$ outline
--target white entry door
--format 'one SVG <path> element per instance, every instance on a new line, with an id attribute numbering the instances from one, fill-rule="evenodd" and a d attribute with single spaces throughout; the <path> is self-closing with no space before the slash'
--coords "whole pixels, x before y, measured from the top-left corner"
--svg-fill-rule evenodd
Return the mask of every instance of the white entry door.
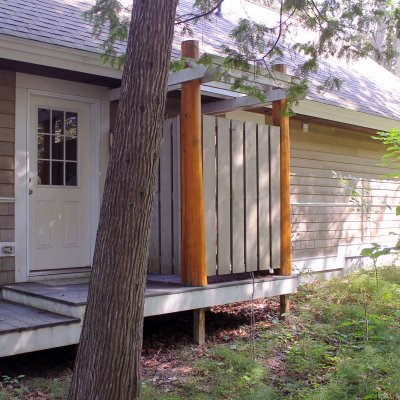
<path id="1" fill-rule="evenodd" d="M 90 210 L 90 158 L 90 105 L 82 102 L 37 96 L 31 96 L 30 130 L 28 134 L 29 148 L 29 219 L 28 264 L 30 272 L 73 272 L 91 265 Z"/>

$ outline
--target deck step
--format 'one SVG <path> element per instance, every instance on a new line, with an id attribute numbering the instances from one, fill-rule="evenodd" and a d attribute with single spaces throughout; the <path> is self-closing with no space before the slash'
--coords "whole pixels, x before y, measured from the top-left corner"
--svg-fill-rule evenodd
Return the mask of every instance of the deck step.
<path id="1" fill-rule="evenodd" d="M 38 309 L 6 300 L 0 300 L 0 357 L 34 351 L 78 343 L 81 329 L 81 322 L 79 318 L 67 316 Z"/>
<path id="2" fill-rule="evenodd" d="M 88 285 L 84 283 L 67 285 L 52 286 L 40 283 L 21 283 L 13 285 L 4 285 L 2 288 L 2 297 L 6 300 L 54 313 L 76 318 L 83 320 L 84 312 L 87 300 Z"/>

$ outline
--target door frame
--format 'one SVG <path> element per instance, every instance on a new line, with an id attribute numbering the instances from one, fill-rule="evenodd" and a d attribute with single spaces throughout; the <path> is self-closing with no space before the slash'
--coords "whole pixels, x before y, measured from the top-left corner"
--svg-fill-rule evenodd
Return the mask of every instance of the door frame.
<path id="1" fill-rule="evenodd" d="M 16 250 L 15 254 L 16 260 L 15 278 L 16 282 L 32 281 L 47 278 L 86 276 L 91 272 L 87 270 L 81 271 L 65 271 L 59 272 L 53 271 L 33 272 L 29 271 L 29 187 L 28 183 L 30 142 L 29 141 L 31 122 L 31 100 L 32 96 L 38 96 L 63 100 L 82 102 L 90 105 L 91 112 L 90 119 L 90 148 L 91 152 L 90 169 L 90 250 L 91 258 L 93 257 L 100 207 L 100 142 L 101 120 L 101 99 L 67 94 L 56 92 L 33 89 L 16 88 L 16 126 L 15 149 L 15 214 Z"/>

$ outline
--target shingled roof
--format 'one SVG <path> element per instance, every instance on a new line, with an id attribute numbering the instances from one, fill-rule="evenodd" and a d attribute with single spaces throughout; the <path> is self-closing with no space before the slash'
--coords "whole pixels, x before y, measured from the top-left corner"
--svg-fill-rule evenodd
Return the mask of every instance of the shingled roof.
<path id="1" fill-rule="evenodd" d="M 87 51 L 99 53 L 100 51 L 99 46 L 102 39 L 96 39 L 92 37 L 92 29 L 90 25 L 82 19 L 82 13 L 90 8 L 93 3 L 89 1 L 71 0 L 15 0 L 11 1 L 7 0 L 0 0 L 0 33 L 31 40 Z"/>
<path id="2" fill-rule="evenodd" d="M 311 78 L 311 89 L 307 99 L 335 106 L 393 119 L 400 119 L 400 103 L 397 95 L 400 91 L 400 79 L 383 68 L 372 60 L 367 59 L 352 63 L 347 63 L 333 59 L 322 62 L 320 71 Z M 97 39 L 93 38 L 91 25 L 83 20 L 82 13 L 90 8 L 93 2 L 89 0 L 16 0 L 0 0 L 0 40 L 2 35 L 8 35 L 34 41 L 81 50 L 86 52 L 101 53 L 99 46 L 104 37 Z M 225 13 L 221 16 L 214 15 L 211 19 L 200 22 L 192 26 L 193 34 L 195 38 L 199 39 L 201 50 L 211 54 L 220 55 L 220 43 L 230 43 L 229 33 L 241 14 L 239 9 L 236 13 L 231 11 Z M 327 73 L 331 73 L 341 79 L 343 83 L 340 91 L 319 92 L 318 87 Z M 179 46 L 184 37 L 180 36 L 180 28 L 177 28 L 174 43 L 173 56 L 177 56 L 179 52 Z M 189 12 L 193 1 L 187 0 L 180 0 L 180 13 Z M 124 44 L 121 44 L 117 50 L 124 52 Z"/>

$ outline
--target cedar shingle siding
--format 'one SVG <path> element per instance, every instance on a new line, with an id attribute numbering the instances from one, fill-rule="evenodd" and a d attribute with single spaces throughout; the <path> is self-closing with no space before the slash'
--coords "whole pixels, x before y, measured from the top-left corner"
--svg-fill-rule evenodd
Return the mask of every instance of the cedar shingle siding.
<path id="1" fill-rule="evenodd" d="M 389 244 L 397 239 L 391 232 L 398 231 L 398 222 L 394 211 L 398 202 L 400 187 L 398 182 L 385 178 L 385 174 L 396 171 L 391 167 L 382 165 L 382 157 L 385 153 L 384 146 L 370 138 L 368 134 L 359 133 L 343 128 L 335 128 L 320 124 L 310 123 L 308 134 L 303 132 L 300 121 L 292 120 L 290 129 L 291 137 L 291 188 L 293 260 L 303 260 L 309 258 L 335 257 L 342 253 L 340 249 L 347 246 L 356 246 L 346 256 L 360 256 L 359 246 L 374 242 Z M 345 182 L 339 179 L 338 175 L 347 180 L 356 187 L 360 195 L 351 197 L 351 187 L 346 187 Z"/>
<path id="2" fill-rule="evenodd" d="M 15 80 L 16 76 L 14 72 L 0 70 L 0 200 L 0 242 L 14 242 L 15 238 L 15 215 L 13 197 L 14 199 L 14 154 L 15 132 Z M 0 284 L 5 283 L 14 282 L 15 278 L 15 257 L 0 257 Z M 12 201 L 6 201 L 8 197 Z"/>

